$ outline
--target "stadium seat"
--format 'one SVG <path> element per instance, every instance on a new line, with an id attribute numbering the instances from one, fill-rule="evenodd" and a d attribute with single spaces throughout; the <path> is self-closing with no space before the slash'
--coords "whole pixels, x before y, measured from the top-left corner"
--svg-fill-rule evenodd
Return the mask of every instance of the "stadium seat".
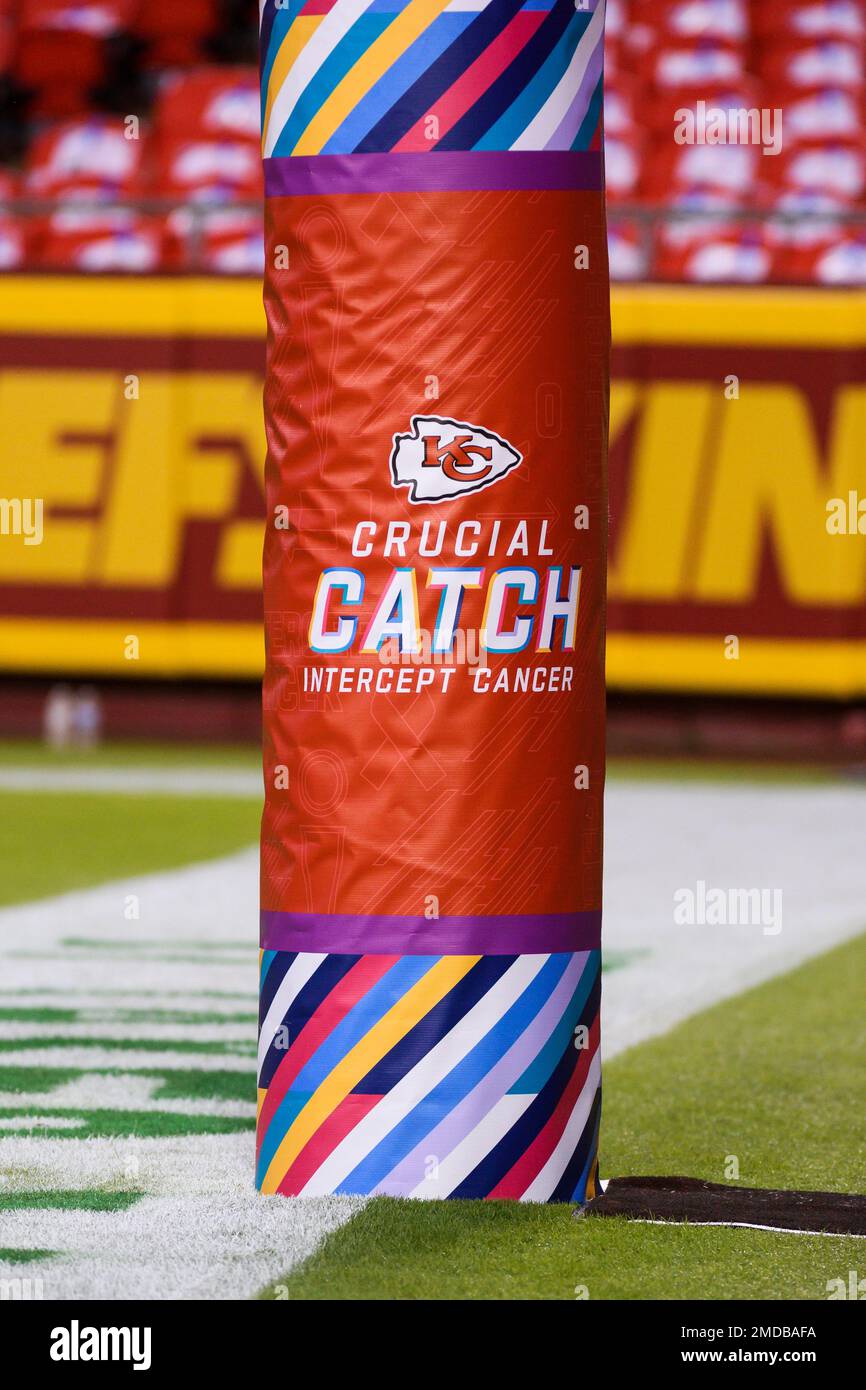
<path id="1" fill-rule="evenodd" d="M 164 142 L 159 150 L 153 190 L 163 197 L 184 198 L 200 202 L 209 202 L 261 198 L 263 192 L 260 154 L 258 148 L 246 140 L 181 140 Z"/>
<path id="2" fill-rule="evenodd" d="M 39 198 L 90 197 L 103 201 L 136 194 L 140 189 L 144 139 L 127 139 L 127 127 L 120 117 L 93 116 L 50 127 L 37 138 L 29 153 L 25 175 L 26 192 Z"/>
<path id="3" fill-rule="evenodd" d="M 205 56 L 206 41 L 217 27 L 218 14 L 216 0 L 153 0 L 143 0 L 137 7 L 131 30 L 146 46 L 145 63 L 152 68 L 189 68 L 201 62 Z"/>
<path id="4" fill-rule="evenodd" d="M 121 30 L 129 14 L 128 0 L 100 0 L 96 3 L 77 3 L 73 0 L 25 0 L 21 8 L 12 71 L 18 84 L 33 93 L 33 108 L 39 115 L 58 117 L 76 114 L 88 110 L 93 91 L 105 74 L 105 40 Z"/>
<path id="5" fill-rule="evenodd" d="M 610 252 L 614 278 L 653 274 L 697 279 L 725 272 L 748 281 L 762 266 L 771 280 L 857 283 L 866 211 L 866 0 L 607 0 L 605 136 L 607 193 L 611 211 Z M 0 149 L 7 158 L 24 158 L 20 193 L 32 198 L 122 203 L 152 198 L 170 205 L 139 223 L 102 229 L 88 250 L 64 236 L 45 242 L 45 228 L 18 228 L 6 210 L 3 254 L 11 265 L 51 244 L 53 256 L 87 266 L 102 257 L 144 263 L 157 245 L 163 267 L 188 269 L 197 263 L 226 274 L 259 264 L 262 244 L 256 213 L 232 207 L 261 201 L 258 80 L 246 57 L 255 19 L 254 0 L 142 0 L 0 0 Z M 707 122 L 718 110 L 783 112 L 783 152 L 767 158 L 756 145 L 706 143 Z M 122 114 L 125 93 L 142 122 L 138 140 L 130 140 L 121 115 L 98 110 L 99 102 Z M 689 112 L 695 143 L 674 141 Z M 794 216 L 810 224 L 799 241 L 791 231 Z M 743 227 L 744 210 L 761 215 L 752 230 Z M 184 221 L 182 209 L 199 209 Z"/>
<path id="6" fill-rule="evenodd" d="M 36 260 L 42 268 L 57 270 L 84 270 L 94 272 L 152 272 L 161 268 L 163 261 L 164 229 L 158 220 L 145 218 L 128 209 L 114 208 L 95 210 L 70 207 L 51 216 L 44 224 Z"/>
<path id="7" fill-rule="evenodd" d="M 187 73 L 169 75 L 161 84 L 155 104 L 153 122 L 154 136 L 161 141 L 184 139 L 193 140 L 249 140 L 258 146 L 260 138 L 260 103 L 259 86 L 255 73 L 248 68 L 221 68 L 208 67 Z"/>

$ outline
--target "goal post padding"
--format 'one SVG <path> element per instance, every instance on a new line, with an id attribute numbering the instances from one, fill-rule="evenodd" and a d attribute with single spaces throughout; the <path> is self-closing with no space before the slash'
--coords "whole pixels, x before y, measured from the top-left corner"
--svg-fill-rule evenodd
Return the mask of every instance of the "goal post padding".
<path id="1" fill-rule="evenodd" d="M 261 37 L 266 205 L 265 305 L 267 314 L 264 752 L 265 798 L 261 845 L 261 1013 L 257 1181 L 262 1193 L 581 1200 L 596 1193 L 600 1084 L 599 1020 L 604 754 L 604 632 L 609 321 L 601 136 L 603 4 L 556 0 L 458 5 L 399 1 L 301 3 L 285 9 L 265 0 Z"/>

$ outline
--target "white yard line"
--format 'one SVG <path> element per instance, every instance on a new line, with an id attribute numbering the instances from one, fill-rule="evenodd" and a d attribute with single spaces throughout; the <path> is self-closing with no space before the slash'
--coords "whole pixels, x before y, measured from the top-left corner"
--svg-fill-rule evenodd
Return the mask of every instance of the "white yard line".
<path id="1" fill-rule="evenodd" d="M 14 1274 L 42 1278 L 45 1298 L 247 1298 L 307 1257 L 327 1234 L 362 1209 L 363 1200 L 261 1198 L 253 1192 L 253 1133 L 193 1134 L 171 1137 L 54 1137 L 49 1128 L 65 1119 L 45 1114 L 44 1134 L 28 1131 L 44 1111 L 68 1110 L 70 1127 L 99 1102 L 116 1114 L 129 1110 L 216 1118 L 252 1114 L 255 1028 L 231 1021 L 231 1014 L 254 1011 L 257 987 L 257 852 L 252 849 L 219 860 L 114 883 L 0 911 L 0 1008 L 72 1008 L 94 1012 L 72 1024 L 0 1019 L 0 1039 L 18 1044 L 0 1055 L 0 1066 L 80 1069 L 85 1075 L 17 1100 L 18 1110 L 0 1130 L 0 1190 L 106 1188 L 147 1194 L 126 1211 L 14 1210 L 0 1213 L 3 1246 L 58 1250 L 58 1255 L 33 1264 L 0 1267 L 0 1278 Z M 866 927 L 862 842 L 866 816 L 866 789 L 819 785 L 801 787 L 615 782 L 607 802 L 605 945 L 611 967 L 604 976 L 603 1031 L 605 1056 L 667 1029 L 685 1017 L 828 949 Z M 766 936 L 760 924 L 746 927 L 679 926 L 674 919 L 674 893 L 700 880 L 710 887 L 782 889 L 782 931 Z M 251 1101 L 180 1098 L 160 1105 L 157 1081 L 140 1072 L 170 1071 L 250 1073 Z M 165 1010 L 219 1015 L 212 1024 L 137 1017 L 125 1023 L 114 1011 Z M 138 900 L 138 920 L 124 917 L 130 894 Z M 159 1043 L 159 1049 L 111 1046 L 130 1041 Z M 0 1110 L 15 1109 L 15 1094 L 0 1094 Z M 207 1041 L 226 1045 L 226 1052 L 198 1051 Z M 96 1074 L 100 1066 L 124 1073 L 110 1078 Z"/>
<path id="2" fill-rule="evenodd" d="M 136 766 L 124 767 L 100 767 L 48 768 L 23 766 L 0 768 L 0 790 L 18 791 L 109 793 L 188 796 L 262 798 L 262 772 L 239 769 L 188 767 L 145 768 Z"/>
<path id="3" fill-rule="evenodd" d="M 612 783 L 608 789 L 606 809 L 604 942 L 609 951 L 626 953 L 627 964 L 604 975 L 601 1034 L 605 1056 L 665 1031 L 684 1018 L 789 969 L 866 929 L 866 868 L 862 852 L 866 827 L 866 787 L 829 785 L 779 786 L 688 783 Z M 712 889 L 780 891 L 781 931 L 773 935 L 773 925 L 679 925 L 674 918 L 674 894 L 683 889 L 695 890 L 699 880 Z"/>

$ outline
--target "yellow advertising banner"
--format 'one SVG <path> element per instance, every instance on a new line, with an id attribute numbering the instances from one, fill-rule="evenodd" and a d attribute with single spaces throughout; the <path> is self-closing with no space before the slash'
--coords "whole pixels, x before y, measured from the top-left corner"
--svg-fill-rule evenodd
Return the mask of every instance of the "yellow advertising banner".
<path id="1" fill-rule="evenodd" d="M 8 672 L 208 678 L 259 678 L 262 662 L 261 564 L 264 444 L 261 398 L 264 324 L 259 284 L 247 280 L 102 278 L 6 277 L 0 303 L 0 668 Z M 857 292 L 647 286 L 614 289 L 608 676 L 613 688 L 851 698 L 866 693 L 866 296 Z"/>

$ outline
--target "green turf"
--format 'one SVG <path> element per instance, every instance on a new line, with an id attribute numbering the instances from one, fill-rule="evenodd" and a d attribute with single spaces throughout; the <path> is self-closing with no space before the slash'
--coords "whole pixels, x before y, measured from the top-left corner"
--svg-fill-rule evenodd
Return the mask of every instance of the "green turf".
<path id="1" fill-rule="evenodd" d="M 255 1100 L 255 1076 L 249 1071 L 225 1071 L 170 1068 L 136 1069 L 134 1075 L 149 1077 L 159 1082 L 154 1092 L 155 1099 L 169 1100 L 182 1099 L 216 1099 L 222 1101 L 240 1100 L 250 1102 Z M 85 1070 L 79 1067 L 52 1067 L 0 1066 L 0 1092 L 20 1094 L 24 1096 L 43 1095 L 82 1077 L 92 1075 L 129 1075 L 120 1068 L 100 1066 Z"/>
<path id="2" fill-rule="evenodd" d="M 694 1017 L 664 1037 L 638 1046 L 606 1066 L 602 1137 L 602 1174 L 684 1174 L 722 1181 L 731 1156 L 737 1156 L 741 1185 L 862 1191 L 866 1124 L 862 1099 L 866 1052 L 863 981 L 866 976 L 866 935 L 782 977 Z M 578 1286 L 595 1299 L 826 1299 L 827 1282 L 863 1265 L 864 1245 L 861 1240 L 713 1228 L 647 1225 L 619 1220 L 575 1220 L 571 1207 L 468 1202 L 422 1203 L 375 1199 L 349 1224 L 336 1231 L 305 1264 L 267 1291 L 263 1297 L 297 1299 L 572 1299 Z"/>
<path id="3" fill-rule="evenodd" d="M 38 1120 L 52 1119 L 75 1122 L 74 1126 L 55 1128 L 38 1124 L 24 1125 L 25 1113 L 21 1108 L 0 1107 L 0 1128 L 10 1134 L 9 1123 L 22 1124 L 17 1133 L 63 1141 L 97 1138 L 157 1138 L 189 1135 L 228 1134 L 256 1128 L 254 1118 L 200 1114 L 187 1114 L 168 1111 L 145 1111 L 92 1109 L 69 1106 L 57 1108 L 40 1104 L 38 1108 Z"/>
<path id="4" fill-rule="evenodd" d="M 178 867 L 199 860 L 215 858 L 256 842 L 261 811 L 256 799 L 228 798 L 188 798 L 173 796 L 136 796 L 117 794 L 15 792 L 0 792 L 0 906 L 35 899 L 129 875 Z"/>
<path id="5" fill-rule="evenodd" d="M 845 783 L 847 778 L 837 766 L 814 765 L 766 761 L 744 762 L 697 758 L 691 760 L 654 758 L 639 759 L 623 758 L 608 758 L 606 769 L 607 780 L 614 782 L 669 782 L 678 785 L 695 783 L 753 785 L 791 785 L 836 784 Z"/>
<path id="6" fill-rule="evenodd" d="M 127 1210 L 141 1199 L 143 1193 L 136 1191 L 107 1191 L 103 1189 L 58 1189 L 48 1190 L 38 1189 L 0 1193 L 0 1211 L 46 1209 L 95 1211 L 99 1212 Z"/>
<path id="7" fill-rule="evenodd" d="M 19 1264 L 40 1261 L 54 1256 L 57 1252 L 48 1249 L 32 1248 L 0 1247 L 0 1263 L 7 1264 Z"/>
<path id="8" fill-rule="evenodd" d="M 129 769 L 158 767 L 171 770 L 219 768 L 257 773 L 261 765 L 261 753 L 255 744 L 152 743 L 144 741 L 113 741 L 89 750 L 55 750 L 36 740 L 0 740 L 0 767 L 77 770 L 115 768 Z M 776 782 L 805 784 L 841 780 L 840 769 L 831 766 L 765 761 L 742 762 L 702 758 L 691 759 L 610 757 L 607 764 L 607 775 L 612 780 L 646 781 Z"/>

